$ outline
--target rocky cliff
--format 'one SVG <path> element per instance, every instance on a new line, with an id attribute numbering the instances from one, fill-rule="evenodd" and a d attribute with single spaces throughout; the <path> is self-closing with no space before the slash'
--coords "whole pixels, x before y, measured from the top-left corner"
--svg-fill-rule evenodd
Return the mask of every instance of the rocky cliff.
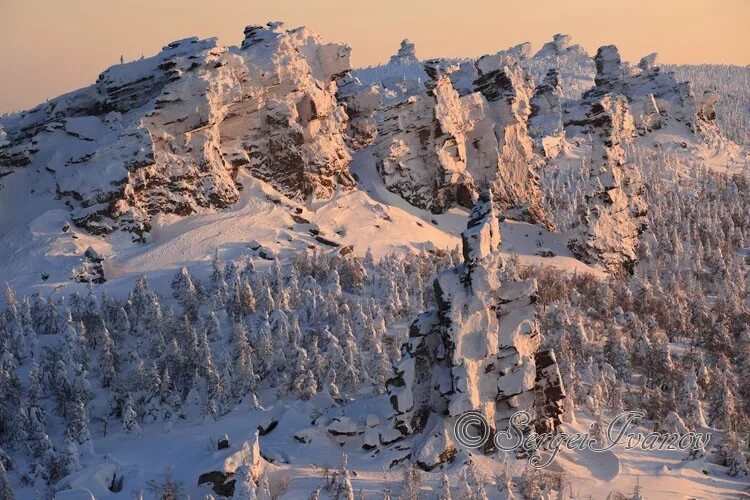
<path id="1" fill-rule="evenodd" d="M 414 45 L 406 39 L 387 65 L 351 70 L 348 46 L 323 43 L 309 28 L 287 29 L 279 22 L 263 26 L 248 26 L 240 47 L 222 47 L 213 39 L 191 38 L 170 43 L 156 56 L 114 66 L 102 73 L 96 83 L 25 112 L 0 118 L 0 176 L 24 168 L 50 180 L 55 195 L 69 205 L 71 221 L 99 236 L 124 228 L 143 241 L 158 213 L 184 215 L 232 206 L 240 197 L 237 173 L 247 172 L 296 201 L 311 202 L 357 186 L 348 166 L 354 153 L 374 156 L 376 169 L 386 188 L 415 206 L 440 214 L 454 207 L 471 208 L 480 192 L 491 189 L 497 209 L 504 216 L 570 232 L 570 248 L 584 261 L 615 271 L 632 268 L 646 206 L 640 195 L 639 171 L 626 156 L 630 144 L 660 147 L 659 130 L 667 131 L 666 142 L 685 137 L 693 145 L 724 144 L 714 120 L 717 96 L 709 91 L 697 97 L 690 86 L 659 67 L 654 53 L 632 66 L 622 61 L 615 46 L 601 47 L 593 59 L 567 35 L 557 35 L 534 55 L 528 42 L 475 59 L 437 59 L 419 63 Z M 548 213 L 551 190 L 542 178 L 566 175 L 572 163 L 584 167 L 568 185 L 581 199 L 572 223 L 561 224 Z"/>
<path id="2" fill-rule="evenodd" d="M 574 225 L 577 231 L 568 245 L 583 261 L 601 264 L 613 273 L 634 268 L 640 233 L 645 229 L 645 217 L 648 207 L 642 195 L 643 188 L 639 169 L 632 162 L 627 153 L 628 146 L 639 136 L 650 138 L 653 132 L 667 126 L 693 136 L 700 142 L 719 141 L 720 134 L 714 122 L 714 95 L 694 96 L 689 83 L 679 83 L 671 72 L 662 72 L 656 63 L 656 54 L 644 57 L 636 67 L 622 62 L 616 46 L 604 46 L 599 49 L 594 60 L 597 70 L 594 87 L 585 92 L 582 99 L 566 102 L 563 112 L 565 135 L 572 140 L 587 143 L 589 154 L 584 161 L 588 169 L 580 180 L 583 186 L 586 204 L 579 212 L 579 220 Z M 553 81 L 545 81 L 537 90 L 532 123 L 556 124 L 557 112 L 549 103 L 558 101 Z M 531 127 L 541 132 L 537 140 L 548 141 L 541 127 Z M 559 165 L 552 159 L 551 166 Z"/>
<path id="3" fill-rule="evenodd" d="M 540 163 L 533 151 L 533 143 L 527 131 L 527 120 L 530 110 L 529 98 L 532 92 L 528 76 L 510 56 L 494 61 L 478 60 L 476 67 L 478 78 L 473 82 L 475 91 L 461 95 L 454 86 L 450 75 L 461 69 L 459 65 L 446 64 L 442 61 L 427 61 L 425 71 L 431 77 L 423 92 L 385 108 L 376 148 L 378 169 L 388 189 L 398 193 L 414 205 L 440 214 L 455 205 L 470 207 L 481 189 L 492 189 L 498 206 L 518 218 L 529 220 L 543 220 L 543 214 L 539 207 L 540 195 L 536 171 Z"/>
<path id="4" fill-rule="evenodd" d="M 324 43 L 306 27 L 287 31 L 281 23 L 269 23 L 267 27 L 248 26 L 241 47 L 220 47 L 215 40 L 186 39 L 169 44 L 155 57 L 115 66 L 102 73 L 95 84 L 3 121 L 8 143 L 0 147 L 0 167 L 44 169 L 54 177 L 58 193 L 74 210 L 73 221 L 94 233 L 105 234 L 122 227 L 139 236 L 149 230 L 151 217 L 158 213 L 189 214 L 203 209 L 227 207 L 237 200 L 239 187 L 233 179 L 241 167 L 271 184 L 282 193 L 296 199 L 327 198 L 338 188 L 351 188 L 354 182 L 348 171 L 350 156 L 343 139 L 348 118 L 335 98 L 337 78 L 349 69 L 349 47 Z"/>

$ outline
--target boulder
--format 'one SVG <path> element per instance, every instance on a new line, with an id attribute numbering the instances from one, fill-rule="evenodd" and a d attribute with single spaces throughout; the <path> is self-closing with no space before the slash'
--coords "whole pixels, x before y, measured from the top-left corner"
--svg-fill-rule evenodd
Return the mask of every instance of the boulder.
<path id="1" fill-rule="evenodd" d="M 363 431 L 350 417 L 334 417 L 330 423 L 326 427 L 329 433 L 335 436 L 354 436 L 362 433 Z"/>
<path id="2" fill-rule="evenodd" d="M 220 450 L 229 448 L 230 444 L 229 441 L 229 437 L 225 434 L 218 440 L 217 445 L 217 449 Z"/>

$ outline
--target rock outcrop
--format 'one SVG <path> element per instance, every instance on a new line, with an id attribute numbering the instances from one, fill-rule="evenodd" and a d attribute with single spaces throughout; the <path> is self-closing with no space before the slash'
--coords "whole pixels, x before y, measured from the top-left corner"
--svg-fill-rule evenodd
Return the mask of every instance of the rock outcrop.
<path id="1" fill-rule="evenodd" d="M 348 170 L 350 156 L 344 143 L 347 116 L 336 100 L 336 79 L 349 70 L 349 47 L 323 43 L 307 28 L 287 30 L 279 23 L 269 23 L 268 27 L 252 26 L 246 29 L 241 48 L 221 47 L 213 39 L 201 40 L 192 38 L 170 43 L 155 57 L 110 67 L 92 86 L 55 99 L 30 111 L 2 120 L 8 141 L 0 147 L 0 167 L 42 167 L 53 175 L 59 196 L 68 201 L 74 211 L 74 221 L 96 234 L 106 234 L 118 228 L 132 231 L 139 237 L 150 229 L 150 218 L 157 213 L 190 214 L 204 209 L 228 207 L 238 199 L 240 186 L 233 179 L 242 167 L 293 199 L 329 198 L 337 187 L 346 189 L 355 184 Z"/>
<path id="2" fill-rule="evenodd" d="M 528 77 L 511 57 L 480 61 L 475 66 L 479 77 L 474 81 L 475 91 L 462 96 L 455 88 L 450 76 L 461 66 L 445 64 L 441 61 L 427 61 L 425 71 L 431 78 L 424 93 L 412 96 L 385 109 L 376 146 L 377 168 L 388 189 L 399 194 L 412 204 L 439 214 L 456 205 L 470 207 L 481 189 L 492 189 L 499 208 L 520 219 L 537 221 L 545 219 L 538 203 L 541 197 L 536 170 L 540 164 L 527 129 L 527 121 L 530 110 L 529 100 L 532 92 Z"/>
<path id="3" fill-rule="evenodd" d="M 528 119 L 531 112 L 530 100 L 533 92 L 531 76 L 512 57 L 507 57 L 497 63 L 488 64 L 482 58 L 476 63 L 481 72 L 476 82 L 476 88 L 486 100 L 489 110 L 489 116 L 499 152 L 499 168 L 496 176 L 492 178 L 490 186 L 493 191 L 499 209 L 505 211 L 514 210 L 516 218 L 534 221 L 546 221 L 540 205 L 541 193 L 538 184 L 538 169 L 541 165 L 541 160 L 533 153 L 533 142 L 528 131 Z"/>
<path id="4" fill-rule="evenodd" d="M 337 81 L 338 86 L 337 99 L 344 106 L 348 119 L 345 140 L 351 150 L 356 151 L 373 144 L 378 133 L 375 114 L 382 106 L 383 98 L 379 85 L 364 85 L 355 77 L 349 73 Z"/>
<path id="5" fill-rule="evenodd" d="M 391 57 L 389 63 L 392 64 L 410 64 L 419 62 L 416 56 L 416 49 L 414 44 L 407 39 L 403 39 L 401 43 L 398 52 Z"/>
<path id="6" fill-rule="evenodd" d="M 537 148 L 546 157 L 556 157 L 560 150 L 561 141 L 564 136 L 563 111 L 564 98 L 560 83 L 559 71 L 555 69 L 550 69 L 545 76 L 544 80 L 537 86 L 531 99 L 531 112 L 529 116 L 529 133 L 534 140 Z"/>
<path id="7" fill-rule="evenodd" d="M 443 75 L 430 82 L 426 92 L 409 98 L 385 110 L 376 146 L 378 159 L 377 168 L 387 188 L 397 193 L 410 203 L 440 214 L 455 205 L 472 206 L 473 180 L 467 171 L 466 136 L 471 126 L 466 109 L 447 76 Z"/>
<path id="8" fill-rule="evenodd" d="M 645 217 L 647 207 L 643 194 L 643 187 L 638 169 L 628 162 L 625 147 L 635 134 L 635 125 L 626 99 L 623 95 L 609 93 L 592 100 L 584 119 L 568 125 L 582 127 L 593 137 L 588 177 L 585 181 L 586 208 L 579 214 L 576 236 L 569 241 L 568 245 L 575 255 L 586 262 L 601 264 L 611 272 L 632 271 L 635 262 L 640 233 L 645 229 Z"/>
<path id="9" fill-rule="evenodd" d="M 677 124 L 683 123 L 691 132 L 701 134 L 704 139 L 712 140 L 719 134 L 715 122 L 714 105 L 719 97 L 711 91 L 702 96 L 694 96 L 690 82 L 679 82 L 672 72 L 662 70 L 658 63 L 656 54 L 650 54 L 642 58 L 636 68 L 622 62 L 618 50 L 615 46 L 606 46 L 599 49 L 594 59 L 597 69 L 596 86 L 584 95 L 584 99 L 596 98 L 608 93 L 621 94 L 627 98 L 636 128 L 642 134 L 660 128 L 669 122 Z"/>
<path id="10" fill-rule="evenodd" d="M 594 76 L 596 71 L 594 62 L 582 46 L 574 43 L 571 36 L 562 34 L 556 34 L 551 41 L 546 43 L 533 57 L 527 57 L 522 62 L 523 66 L 532 74 L 537 84 L 540 84 L 551 69 L 556 69 L 559 74 L 562 92 L 567 100 L 580 98 L 582 94 L 594 85 Z"/>
<path id="11" fill-rule="evenodd" d="M 636 67 L 622 62 L 616 46 L 604 46 L 599 49 L 594 59 L 597 71 L 594 87 L 587 91 L 580 100 L 568 102 L 563 111 L 565 135 L 589 141 L 590 155 L 585 161 L 590 171 L 580 182 L 584 185 L 585 207 L 581 207 L 575 235 L 569 242 L 569 246 L 576 256 L 587 262 L 600 264 L 612 272 L 631 271 L 634 267 L 639 236 L 645 228 L 646 203 L 642 195 L 643 188 L 638 168 L 627 159 L 626 148 L 636 135 L 645 136 L 665 126 L 683 128 L 685 134 L 697 134 L 700 140 L 713 141 L 720 133 L 713 122 L 715 97 L 709 94 L 701 98 L 694 97 L 689 83 L 679 83 L 671 72 L 662 72 L 657 63 L 655 54 L 645 56 Z M 550 135 L 538 122 L 546 123 L 548 101 L 541 97 L 550 94 L 546 80 L 533 98 L 532 130 L 538 140 Z"/>
<path id="12" fill-rule="evenodd" d="M 584 56 L 588 58 L 588 55 L 583 47 L 578 44 L 574 44 L 571 36 L 564 34 L 555 34 L 550 42 L 545 43 L 539 51 L 533 56 L 538 58 L 547 57 L 562 57 L 566 55 Z"/>
<path id="13" fill-rule="evenodd" d="M 540 429 L 553 429 L 559 422 L 564 392 L 552 353 L 540 351 L 540 337 L 535 317 L 536 280 L 514 279 L 506 263 L 498 252 L 501 241 L 499 224 L 490 193 L 484 191 L 472 211 L 466 230 L 462 234 L 464 263 L 439 275 L 434 284 L 437 308 L 419 315 L 412 324 L 402 360 L 396 368 L 396 376 L 388 382 L 388 391 L 395 410 L 394 425 L 404 435 L 423 431 L 432 415 L 458 416 L 468 411 L 480 411 L 492 429 L 504 429 L 515 412 L 525 410 L 540 416 L 537 422 Z M 420 450 L 414 450 L 415 456 L 420 456 Z"/>

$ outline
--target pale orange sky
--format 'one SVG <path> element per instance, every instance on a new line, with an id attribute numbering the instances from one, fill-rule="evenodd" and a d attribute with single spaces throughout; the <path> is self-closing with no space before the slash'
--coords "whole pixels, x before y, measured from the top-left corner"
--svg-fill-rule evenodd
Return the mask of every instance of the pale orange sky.
<path id="1" fill-rule="evenodd" d="M 599 45 L 615 43 L 626 60 L 637 60 L 647 53 L 658 52 L 662 61 L 676 63 L 724 63 L 744 65 L 750 63 L 750 0 L 386 0 L 243 0 L 0 0 L 0 112 L 28 108 L 44 100 L 93 82 L 103 69 L 118 62 L 121 54 L 128 60 L 154 54 L 169 41 L 193 35 L 202 37 L 217 36 L 224 44 L 240 44 L 244 26 L 282 19 L 289 26 L 309 25 L 327 41 L 345 42 L 353 48 L 352 64 L 365 65 L 386 61 L 397 48 L 401 39 L 407 37 L 415 42 L 419 58 L 443 56 L 477 56 L 530 40 L 536 50 L 555 33 L 568 33 L 592 54 Z"/>

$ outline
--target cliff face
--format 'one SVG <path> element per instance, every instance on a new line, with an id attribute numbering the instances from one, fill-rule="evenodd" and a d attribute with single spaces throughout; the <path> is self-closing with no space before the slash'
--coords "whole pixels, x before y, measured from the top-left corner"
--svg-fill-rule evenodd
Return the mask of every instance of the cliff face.
<path id="1" fill-rule="evenodd" d="M 349 47 L 323 43 L 307 28 L 286 31 L 279 22 L 263 27 L 247 27 L 241 48 L 218 47 L 215 40 L 186 39 L 167 45 L 157 56 L 110 68 L 101 75 L 95 85 L 64 96 L 4 122 L 8 142 L 0 148 L 0 164 L 5 167 L 43 167 L 55 177 L 59 194 L 74 208 L 73 221 L 95 233 L 105 234 L 122 227 L 139 235 L 148 230 L 150 218 L 157 213 L 189 214 L 207 208 L 224 208 L 238 200 L 238 186 L 233 180 L 238 168 L 247 168 L 253 175 L 267 181 L 283 194 L 299 199 L 330 197 L 337 187 L 348 188 L 355 184 L 348 171 L 350 156 L 343 141 L 347 118 L 335 97 L 335 79 L 349 69 Z"/>
<path id="2" fill-rule="evenodd" d="M 456 205 L 471 207 L 480 189 L 494 190 L 495 201 L 501 209 L 511 211 L 516 217 L 529 220 L 544 219 L 538 203 L 540 196 L 536 174 L 540 159 L 533 153 L 533 143 L 527 131 L 527 120 L 530 109 L 529 101 L 532 91 L 526 74 L 511 57 L 506 57 L 501 61 L 478 61 L 476 68 L 478 77 L 473 83 L 475 91 L 461 95 L 450 76 L 461 70 L 460 65 L 446 65 L 436 61 L 426 63 L 425 70 L 431 79 L 426 85 L 425 92 L 408 98 L 385 109 L 376 148 L 378 169 L 387 187 L 418 207 L 441 213 Z"/>
<path id="3" fill-rule="evenodd" d="M 576 227 L 576 236 L 569 241 L 569 247 L 583 261 L 593 263 L 599 263 L 612 272 L 630 271 L 635 263 L 639 235 L 645 227 L 645 214 L 648 209 L 641 192 L 643 188 L 638 170 L 628 162 L 624 147 L 633 138 L 635 127 L 627 101 L 622 95 L 606 94 L 592 101 L 585 119 L 577 125 L 584 125 L 593 136 L 590 170 L 584 189 L 587 204 Z"/>
<path id="4" fill-rule="evenodd" d="M 465 206 L 472 204 L 473 180 L 467 171 L 466 136 L 471 126 L 468 117 L 468 111 L 453 88 L 448 77 L 441 76 L 429 83 L 426 92 L 396 104 L 384 111 L 376 147 L 378 160 L 377 168 L 387 188 L 399 194 L 413 205 L 440 213 L 459 203 Z"/>
<path id="5" fill-rule="evenodd" d="M 650 54 L 642 58 L 636 67 L 621 61 L 617 47 L 611 45 L 599 48 L 594 60 L 597 68 L 596 85 L 584 95 L 584 99 L 598 97 L 608 93 L 620 94 L 626 97 L 629 103 L 636 127 L 641 134 L 663 127 L 670 123 L 684 123 L 692 133 L 702 134 L 703 139 L 712 139 L 719 134 L 714 122 L 715 116 L 714 105 L 718 98 L 715 93 L 708 91 L 702 96 L 694 95 L 691 83 L 678 81 L 672 72 L 663 70 L 658 64 L 656 54 Z"/>
<path id="6" fill-rule="evenodd" d="M 720 135 L 714 121 L 714 96 L 694 97 L 689 83 L 679 83 L 671 72 L 662 72 L 656 63 L 656 54 L 644 57 L 636 67 L 623 63 L 615 46 L 606 46 L 599 49 L 594 60 L 597 70 L 594 87 L 587 91 L 580 100 L 567 102 L 563 114 L 565 133 L 568 137 L 587 138 L 590 153 L 588 174 L 583 177 L 586 205 L 580 212 L 569 246 L 576 256 L 588 263 L 599 263 L 612 272 L 628 271 L 634 267 L 640 234 L 645 228 L 645 217 L 648 207 L 642 195 L 643 187 L 639 171 L 627 156 L 627 145 L 640 136 L 650 137 L 651 133 L 665 127 L 684 130 L 705 142 L 717 141 Z M 531 119 L 549 125 L 557 115 L 546 96 L 557 94 L 546 80 L 538 90 L 535 109 L 539 114 Z"/>
<path id="7" fill-rule="evenodd" d="M 531 112 L 529 116 L 529 133 L 534 140 L 538 151 L 547 158 L 555 157 L 560 152 L 561 142 L 564 136 L 563 111 L 564 100 L 559 72 L 557 69 L 550 69 L 545 76 L 544 80 L 535 88 L 534 93 L 530 101 L 531 107 Z"/>

